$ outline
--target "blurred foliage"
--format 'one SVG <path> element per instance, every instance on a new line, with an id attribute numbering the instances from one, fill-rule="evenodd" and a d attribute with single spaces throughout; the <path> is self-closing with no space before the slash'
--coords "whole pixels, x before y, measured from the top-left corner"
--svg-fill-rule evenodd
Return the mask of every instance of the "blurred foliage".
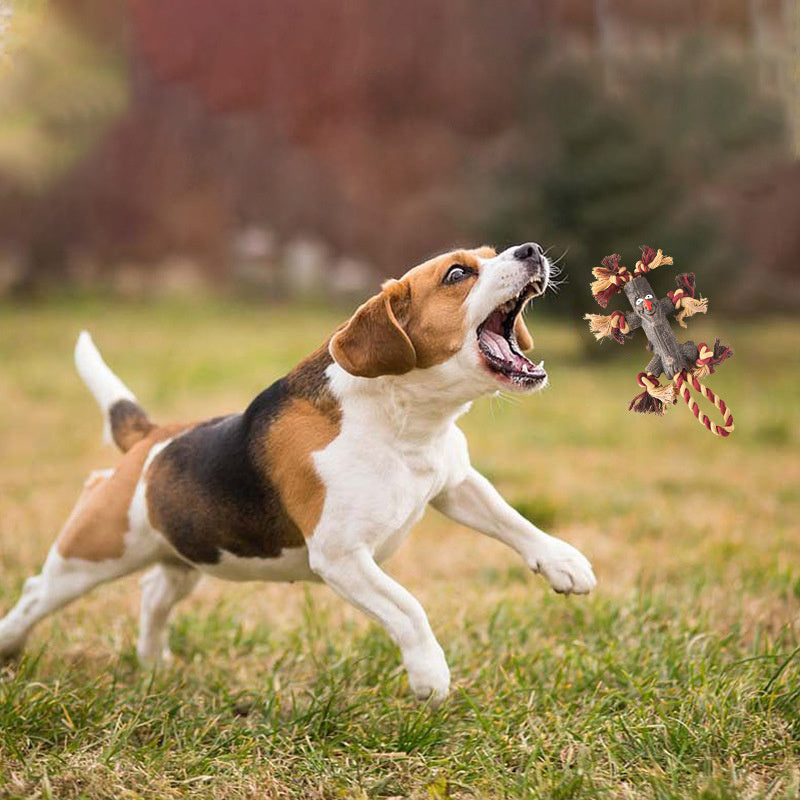
<path id="1" fill-rule="evenodd" d="M 108 122 L 114 119 L 125 106 L 127 99 L 127 82 L 124 60 L 118 51 L 102 48 L 85 36 L 44 0 L 22 0 L 15 5 L 13 18 L 7 35 L 8 43 L 0 71 L 0 169 L 6 189 L 37 193 L 45 190 L 66 173 L 100 136 Z"/>
<path id="2" fill-rule="evenodd" d="M 403 4 L 309 0 L 299 17 L 290 5 L 231 0 L 223 26 L 214 0 L 18 0 L 0 66 L 0 294 L 70 283 L 122 286 L 192 283 L 218 286 L 241 275 L 238 245 L 249 233 L 273 244 L 253 268 L 269 275 L 304 242 L 321 243 L 332 258 L 364 265 L 363 273 L 390 276 L 454 244 L 509 243 L 534 238 L 566 254 L 571 278 L 558 309 L 582 313 L 593 306 L 586 281 L 590 267 L 612 250 L 630 258 L 642 242 L 664 247 L 682 268 L 698 270 L 700 288 L 725 305 L 724 291 L 745 264 L 753 278 L 739 285 L 739 309 L 749 308 L 754 287 L 772 292 L 762 307 L 795 309 L 800 295 L 790 291 L 798 243 L 794 220 L 800 170 L 791 171 L 778 90 L 760 80 L 764 69 L 785 61 L 786 36 L 755 43 L 746 7 L 676 11 L 675 27 L 659 27 L 675 10 L 668 1 L 606 11 L 617 32 L 609 39 L 603 32 L 601 4 L 585 3 L 576 18 L 569 2 L 526 0 L 497 9 L 483 0 L 416 0 Z M 333 269 L 324 270 L 319 284 L 326 295 L 336 292 Z M 781 31 L 775 9 L 765 17 L 773 33 Z M 693 35 L 703 19 L 708 39 Z"/>
<path id="3" fill-rule="evenodd" d="M 564 289 L 571 302 L 557 304 L 562 311 L 596 310 L 588 288 L 591 268 L 610 252 L 623 253 L 623 263 L 634 262 L 638 245 L 651 244 L 674 256 L 678 269 L 702 273 L 698 283 L 704 293 L 726 292 L 744 262 L 724 236 L 714 197 L 733 178 L 785 148 L 785 129 L 781 109 L 755 92 L 747 68 L 719 58 L 701 40 L 690 40 L 669 63 L 636 61 L 635 67 L 610 79 L 597 60 L 564 62 L 530 81 L 520 150 L 495 176 L 489 215 L 485 219 L 485 232 L 493 241 L 512 242 L 529 237 L 532 227 L 554 249 L 550 257 L 564 254 L 570 278 Z M 672 275 L 658 275 L 653 283 L 671 284 Z M 532 140 L 546 145 L 530 148 Z"/>

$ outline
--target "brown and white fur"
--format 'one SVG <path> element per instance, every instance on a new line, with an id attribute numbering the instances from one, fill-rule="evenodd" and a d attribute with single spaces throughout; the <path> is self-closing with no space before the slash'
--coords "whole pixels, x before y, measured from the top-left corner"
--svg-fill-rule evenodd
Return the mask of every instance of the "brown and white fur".
<path id="1" fill-rule="evenodd" d="M 506 543 L 559 592 L 588 593 L 596 583 L 588 560 L 572 546 L 543 532 L 508 505 L 488 481 L 471 467 L 465 437 L 455 423 L 476 397 L 503 389 L 532 392 L 546 384 L 546 372 L 520 354 L 533 344 L 520 314 L 529 298 L 545 292 L 551 267 L 538 245 L 526 244 L 497 254 L 490 248 L 456 251 L 428 261 L 382 287 L 321 348 L 261 394 L 243 412 L 197 424 L 154 425 L 129 391 L 105 364 L 86 332 L 80 335 L 75 352 L 77 369 L 104 412 L 106 430 L 124 454 L 116 469 L 92 473 L 39 574 L 26 581 L 20 600 L 0 622 L 0 656 L 19 652 L 36 622 L 102 583 L 151 566 L 143 579 L 138 654 L 143 663 L 168 657 L 167 620 L 175 604 L 190 593 L 202 573 L 231 580 L 320 580 L 382 625 L 400 649 L 413 692 L 438 703 L 448 692 L 451 673 L 421 604 L 378 566 L 401 545 L 429 503 L 452 519 Z"/>

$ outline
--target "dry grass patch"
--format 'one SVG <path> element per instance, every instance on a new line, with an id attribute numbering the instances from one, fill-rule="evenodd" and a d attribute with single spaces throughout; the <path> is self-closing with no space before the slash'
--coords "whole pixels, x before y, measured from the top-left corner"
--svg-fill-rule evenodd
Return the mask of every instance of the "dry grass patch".
<path id="1" fill-rule="evenodd" d="M 551 373 L 552 387 L 536 398 L 482 400 L 464 421 L 474 461 L 521 511 L 583 549 L 598 568 L 599 588 L 591 598 L 557 598 L 506 549 L 431 512 L 387 567 L 421 599 L 451 661 L 455 686 L 452 700 L 437 712 L 413 704 L 396 653 L 385 635 L 322 587 L 234 585 L 208 581 L 180 608 L 171 638 L 180 664 L 154 676 L 137 670 L 134 653 L 138 591 L 135 578 L 102 588 L 42 625 L 32 638 L 29 658 L 0 675 L 0 797 L 330 798 L 337 797 L 796 797 L 800 789 L 800 659 L 798 655 L 800 475 L 798 401 L 800 327 L 784 322 L 738 324 L 691 320 L 696 342 L 716 333 L 734 344 L 738 353 L 711 381 L 735 412 L 738 431 L 727 442 L 714 439 L 678 406 L 663 421 L 625 413 L 646 353 L 632 344 L 600 364 L 584 363 L 571 326 L 533 318 L 530 324 Z M 195 418 L 237 409 L 320 341 L 342 315 L 327 311 L 170 303 L 116 305 L 87 301 L 0 310 L 0 402 L 0 611 L 11 606 L 25 577 L 37 569 L 89 470 L 113 464 L 117 456 L 99 445 L 100 415 L 71 368 L 71 348 L 78 329 L 89 326 L 105 355 L 157 420 Z"/>

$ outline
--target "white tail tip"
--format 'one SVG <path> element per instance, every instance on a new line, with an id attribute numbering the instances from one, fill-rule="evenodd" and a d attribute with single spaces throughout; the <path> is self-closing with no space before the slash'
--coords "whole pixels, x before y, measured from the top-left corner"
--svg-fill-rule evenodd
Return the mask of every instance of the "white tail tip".
<path id="1" fill-rule="evenodd" d="M 104 415 L 104 437 L 105 441 L 111 441 L 108 412 L 112 405 L 120 400 L 129 400 L 135 402 L 136 398 L 130 390 L 111 370 L 104 361 L 100 353 L 94 344 L 89 333 L 84 330 L 79 334 L 76 344 L 74 354 L 76 369 L 99 405 Z"/>

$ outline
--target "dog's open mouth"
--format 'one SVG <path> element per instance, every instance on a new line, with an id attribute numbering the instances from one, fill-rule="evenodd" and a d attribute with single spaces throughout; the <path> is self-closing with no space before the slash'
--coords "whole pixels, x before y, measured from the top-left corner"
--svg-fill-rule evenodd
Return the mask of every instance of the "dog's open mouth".
<path id="1" fill-rule="evenodd" d="M 515 297 L 495 309 L 477 329 L 478 346 L 487 368 L 502 382 L 510 383 L 519 388 L 532 388 L 543 383 L 547 376 L 542 364 L 535 364 L 520 352 L 514 331 L 515 323 L 530 298 L 542 293 L 539 283 L 530 283 Z"/>

